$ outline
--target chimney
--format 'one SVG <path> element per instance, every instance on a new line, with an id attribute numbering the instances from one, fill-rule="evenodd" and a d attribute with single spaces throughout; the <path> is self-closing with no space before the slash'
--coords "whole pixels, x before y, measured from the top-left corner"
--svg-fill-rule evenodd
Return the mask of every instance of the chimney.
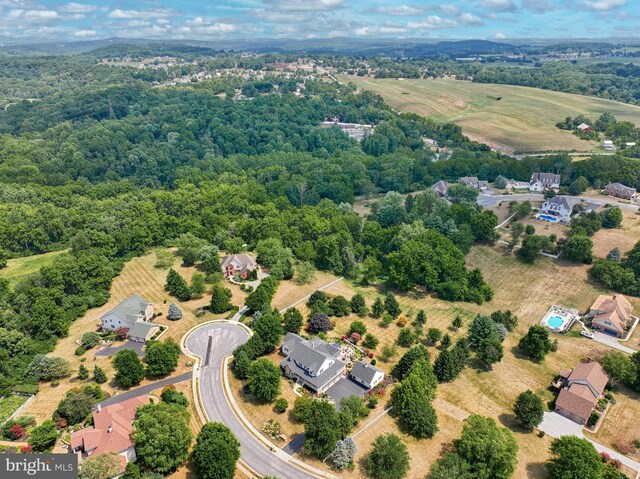
<path id="1" fill-rule="evenodd" d="M 614 302 L 617 298 L 617 296 L 615 293 L 613 296 L 613 297 Z"/>
<path id="2" fill-rule="evenodd" d="M 97 407 L 97 411 L 98 413 L 101 412 L 101 404 L 98 404 Z"/>
<path id="3" fill-rule="evenodd" d="M 109 425 L 108 429 L 107 427 L 107 432 L 110 433 L 112 432 L 112 425 Z"/>

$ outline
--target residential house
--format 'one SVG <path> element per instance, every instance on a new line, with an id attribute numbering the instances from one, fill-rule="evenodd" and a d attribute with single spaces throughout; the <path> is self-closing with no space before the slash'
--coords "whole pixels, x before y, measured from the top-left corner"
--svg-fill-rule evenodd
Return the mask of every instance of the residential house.
<path id="1" fill-rule="evenodd" d="M 635 142 L 625 142 L 625 148 L 632 148 L 636 146 L 638 144 Z"/>
<path id="2" fill-rule="evenodd" d="M 449 186 L 449 183 L 445 181 L 441 180 L 431 186 L 431 189 L 437 193 L 440 197 L 446 197 Z"/>
<path id="3" fill-rule="evenodd" d="M 542 213 L 555 216 L 562 222 L 567 223 L 570 221 L 574 206 L 579 202 L 579 200 L 563 196 L 555 196 L 544 201 L 540 210 Z"/>
<path id="4" fill-rule="evenodd" d="M 126 330 L 128 339 L 138 342 L 144 343 L 149 339 L 159 330 L 160 326 L 152 321 L 154 311 L 153 310 L 153 304 L 138 295 L 133 295 L 123 301 L 111 310 L 104 314 L 100 318 L 100 324 L 102 329 L 108 331 Z"/>
<path id="5" fill-rule="evenodd" d="M 506 188 L 509 189 L 529 189 L 530 185 L 528 181 L 521 181 L 512 179 L 508 179 L 507 182 Z"/>
<path id="6" fill-rule="evenodd" d="M 136 461 L 136 453 L 134 444 L 130 437 L 133 428 L 132 423 L 137 408 L 150 402 L 148 395 L 142 395 L 104 407 L 96 406 L 93 411 L 93 426 L 71 433 L 71 444 L 68 452 L 79 454 L 79 461 L 83 460 L 90 456 L 114 452 L 120 457 L 121 462 L 119 473 L 124 472 L 127 462 Z"/>
<path id="7" fill-rule="evenodd" d="M 542 172 L 533 173 L 531 179 L 529 183 L 529 187 L 530 191 L 540 192 L 551 189 L 558 189 L 560 186 L 561 177 L 557 174 Z"/>
<path id="8" fill-rule="evenodd" d="M 345 363 L 340 358 L 340 347 L 334 344 L 330 344 L 318 338 L 307 340 L 294 333 L 288 333 L 285 337 L 281 351 L 286 357 L 279 363 L 286 377 L 293 379 L 298 383 L 317 393 L 321 394 L 343 377 L 346 367 Z"/>
<path id="9" fill-rule="evenodd" d="M 245 254 L 232 254 L 234 255 L 227 256 L 222 259 L 221 265 L 225 277 L 233 277 L 237 275 L 244 279 L 248 277 L 250 273 L 258 268 L 256 261 L 252 256 Z"/>
<path id="10" fill-rule="evenodd" d="M 604 140 L 602 143 L 602 147 L 606 150 L 614 150 L 614 146 L 613 141 L 609 140 Z"/>
<path id="11" fill-rule="evenodd" d="M 635 197 L 637 192 L 634 188 L 628 187 L 620 183 L 608 183 L 603 190 L 603 193 L 612 196 L 624 199 L 630 200 Z"/>
<path id="12" fill-rule="evenodd" d="M 561 389 L 555 404 L 555 411 L 560 414 L 580 424 L 586 424 L 593 410 L 602 396 L 606 385 L 609 380 L 607 375 L 600 364 L 596 362 L 591 362 L 587 363 L 581 363 L 575 367 L 573 371 L 566 369 L 561 373 L 560 384 Z"/>
<path id="13" fill-rule="evenodd" d="M 357 361 L 352 368 L 350 372 L 350 377 L 356 382 L 370 390 L 384 380 L 384 372 L 372 365 L 362 361 Z"/>
<path id="14" fill-rule="evenodd" d="M 593 128 L 589 125 L 585 123 L 582 123 L 575 128 L 581 132 L 588 132 L 593 131 Z"/>
<path id="15" fill-rule="evenodd" d="M 459 178 L 458 182 L 468 187 L 476 189 L 480 189 L 480 180 L 476 177 L 463 177 Z"/>
<path id="16" fill-rule="evenodd" d="M 636 318 L 632 314 L 633 307 L 627 299 L 621 294 L 615 294 L 611 296 L 605 295 L 600 295 L 591 307 L 587 316 L 591 321 L 592 328 L 609 335 L 617 337 L 621 337 Z"/>

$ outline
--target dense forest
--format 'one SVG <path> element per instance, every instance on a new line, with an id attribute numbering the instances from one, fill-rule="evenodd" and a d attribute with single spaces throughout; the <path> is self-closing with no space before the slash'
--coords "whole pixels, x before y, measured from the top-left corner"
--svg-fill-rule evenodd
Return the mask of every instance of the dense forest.
<path id="1" fill-rule="evenodd" d="M 464 257 L 474 243 L 493 241 L 498 218 L 463 193 L 450 204 L 425 189 L 438 180 L 450 180 L 469 175 L 490 181 L 500 175 L 526 181 L 535 170 L 560 172 L 566 185 L 582 175 L 593 185 L 616 181 L 640 188 L 640 160 L 620 156 L 597 157 L 574 164 L 566 154 L 519 160 L 489 151 L 486 146 L 469 141 L 456 125 L 440 125 L 415 115 L 394 113 L 379 96 L 337 83 L 279 77 L 251 80 L 230 76 L 182 86 L 158 87 L 137 76 L 138 70 L 86 64 L 83 58 L 70 57 L 61 60 L 100 77 L 68 76 L 73 67 L 59 69 L 51 59 L 20 59 L 24 68 L 7 69 L 6 78 L 24 77 L 27 87 L 42 94 L 39 102 L 20 101 L 0 111 L 0 268 L 8 258 L 65 250 L 52 264 L 12 285 L 0 279 L 0 394 L 17 385 L 38 382 L 28 365 L 35 354 L 50 352 L 75 319 L 108 300 L 110 284 L 126 260 L 155 246 L 169 246 L 187 232 L 221 249 L 244 243 L 252 251 L 262 239 L 275 239 L 292 251 L 295 261 L 311 263 L 319 269 L 369 283 L 386 281 L 389 286 L 402 290 L 422 288 L 445 299 L 483 303 L 494 295 L 478 270 L 468 271 Z M 319 123 L 329 118 L 375 125 L 374 133 L 358 143 L 336 127 L 321 129 Z M 373 197 L 383 193 L 370 216 L 364 219 L 350 207 L 357 196 Z M 451 158 L 439 161 L 421 138 L 431 138 L 452 150 Z M 416 192 L 404 200 L 400 193 Z"/>

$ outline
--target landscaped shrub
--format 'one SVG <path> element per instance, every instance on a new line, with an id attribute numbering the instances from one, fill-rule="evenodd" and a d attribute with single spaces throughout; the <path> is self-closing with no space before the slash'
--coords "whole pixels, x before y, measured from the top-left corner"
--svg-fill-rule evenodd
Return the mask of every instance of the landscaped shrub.
<path id="1" fill-rule="evenodd" d="M 86 350 L 84 347 L 80 346 L 75 350 L 75 355 L 80 356 L 82 356 L 84 353 L 85 355 Z"/>
<path id="2" fill-rule="evenodd" d="M 99 334 L 93 331 L 90 331 L 83 334 L 80 340 L 81 346 L 87 350 L 92 348 L 96 346 L 100 342 L 101 338 Z"/>
<path id="3" fill-rule="evenodd" d="M 276 412 L 281 414 L 285 412 L 287 410 L 288 406 L 288 401 L 284 398 L 278 398 L 274 404 L 274 408 Z"/>
<path id="4" fill-rule="evenodd" d="M 598 411 L 593 411 L 590 416 L 587 422 L 587 426 L 589 427 L 593 427 L 598 421 L 600 417 L 600 413 L 596 412 Z"/>

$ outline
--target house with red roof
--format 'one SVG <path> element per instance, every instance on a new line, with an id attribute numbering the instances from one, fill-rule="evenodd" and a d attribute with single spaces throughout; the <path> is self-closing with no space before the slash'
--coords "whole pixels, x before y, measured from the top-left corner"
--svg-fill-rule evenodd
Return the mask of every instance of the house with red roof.
<path id="1" fill-rule="evenodd" d="M 636 319 L 632 314 L 633 307 L 629 301 L 621 294 L 615 294 L 611 296 L 607 295 L 600 295 L 590 308 L 588 316 L 591 320 L 591 324 L 592 328 L 606 334 L 617 337 L 623 336 L 629 327 L 633 324 Z"/>
<path id="2" fill-rule="evenodd" d="M 80 461 L 88 457 L 113 452 L 117 453 L 121 459 L 121 468 L 120 472 L 124 472 L 127 462 L 136 461 L 136 454 L 134 444 L 130 437 L 133 428 L 132 424 L 137 408 L 149 403 L 148 395 L 141 395 L 106 407 L 96 406 L 93 412 L 93 427 L 84 428 L 71 434 L 71 441 L 70 452 L 79 454 Z"/>
<path id="3" fill-rule="evenodd" d="M 586 424 L 594 408 L 602 397 L 604 390 L 609 378 L 599 363 L 595 362 L 580 363 L 572 370 L 568 369 L 564 369 L 560 375 L 560 392 L 556 400 L 555 411 L 560 414 L 580 424 Z"/>

